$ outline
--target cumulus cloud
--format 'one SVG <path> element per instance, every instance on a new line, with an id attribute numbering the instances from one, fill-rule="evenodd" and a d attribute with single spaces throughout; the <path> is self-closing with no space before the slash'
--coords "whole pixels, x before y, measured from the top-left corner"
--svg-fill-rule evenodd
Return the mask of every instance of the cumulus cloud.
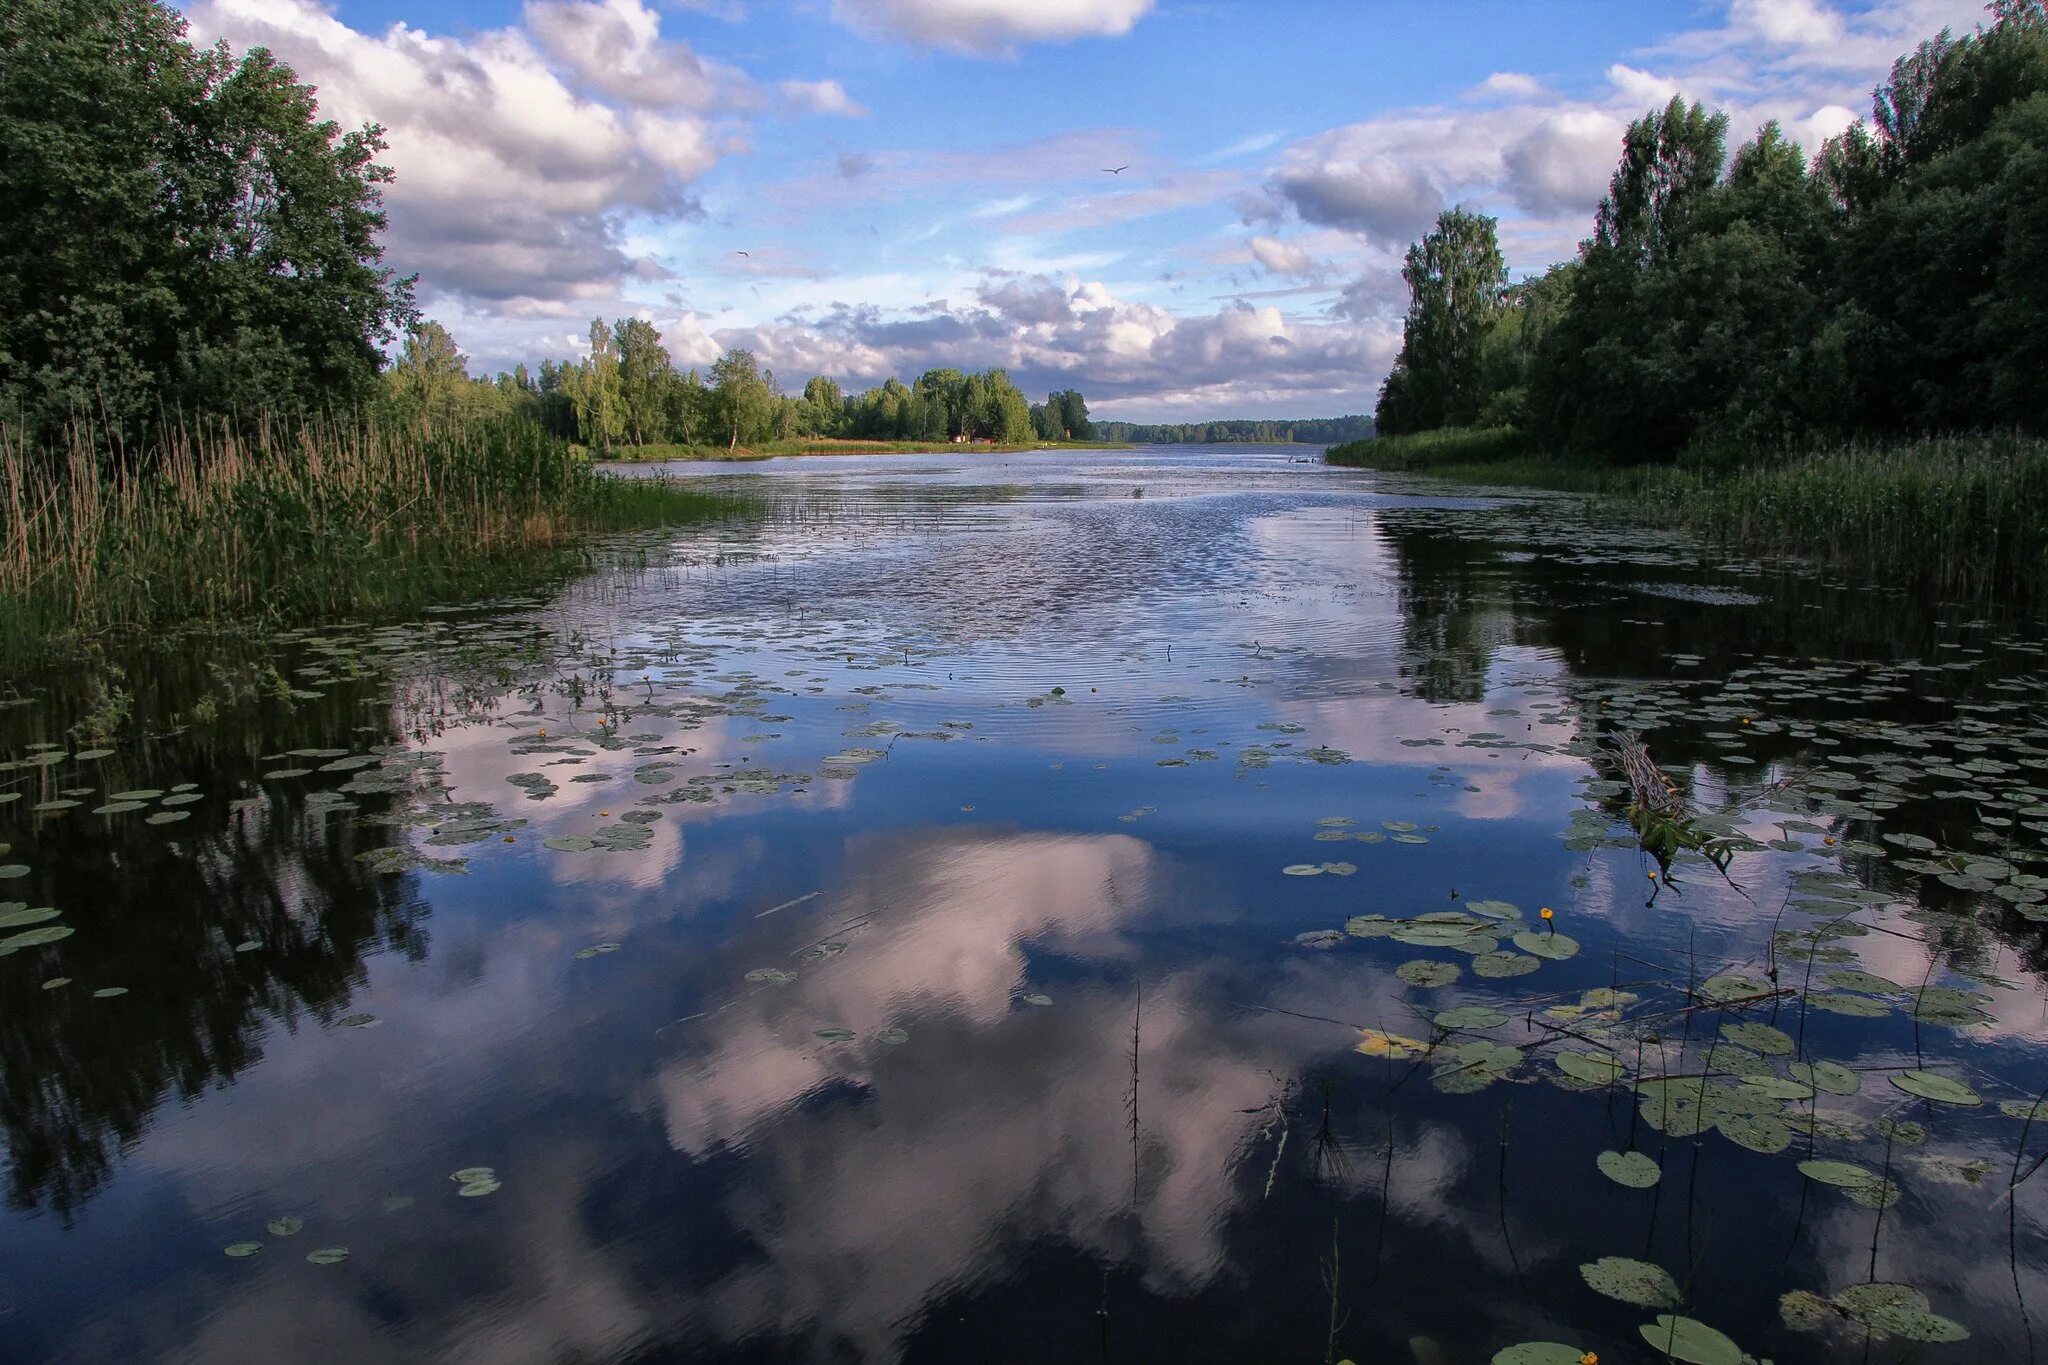
<path id="1" fill-rule="evenodd" d="M 1387 155 L 1356 158 L 1342 157 L 1312 160 L 1283 168 L 1274 178 L 1273 187 L 1306 223 L 1354 230 L 1380 239 L 1397 240 L 1409 238 L 1427 227 L 1444 206 L 1443 195 L 1421 168 Z"/>
<path id="2" fill-rule="evenodd" d="M 1490 75 L 1482 82 L 1467 93 L 1469 97 L 1480 98 L 1499 96 L 1522 98 L 1538 96 L 1544 93 L 1544 87 L 1536 77 L 1527 74 L 1514 72 L 1498 72 Z"/>
<path id="3" fill-rule="evenodd" d="M 787 80 L 780 82 L 777 88 L 787 109 L 826 116 L 856 118 L 866 117 L 871 111 L 851 98 L 838 81 L 826 79 L 815 81 Z"/>
<path id="4" fill-rule="evenodd" d="M 1381 325 L 1304 321 L 1273 307 L 1231 306 L 1209 315 L 1186 315 L 1121 296 L 1102 281 L 1049 275 L 990 273 L 965 301 L 939 300 L 907 314 L 841 303 L 820 317 L 716 330 L 719 344 L 747 346 L 785 377 L 821 373 L 860 387 L 934 367 L 1005 368 L 1028 394 L 1079 385 L 1093 402 L 1117 402 L 1159 412 L 1205 406 L 1323 408 L 1363 402 L 1398 346 L 1398 334 Z"/>
<path id="5" fill-rule="evenodd" d="M 538 43 L 580 86 L 633 105 L 703 109 L 745 85 L 737 74 L 704 61 L 686 44 L 660 38 L 661 17 L 639 0 L 527 0 L 524 11 L 526 26 Z"/>
<path id="6" fill-rule="evenodd" d="M 1325 263 L 1318 261 L 1304 248 L 1266 236 L 1254 236 L 1247 245 L 1256 262 L 1272 273 L 1306 279 L 1319 279 L 1328 271 Z"/>
<path id="7" fill-rule="evenodd" d="M 923 47 L 935 47 L 975 56 L 1013 56 L 1020 44 L 1124 35 L 1153 8 L 1154 0 L 833 0 L 833 14 L 842 22 L 862 30 L 886 34 Z"/>
<path id="8" fill-rule="evenodd" d="M 1545 116 L 1527 134 L 1507 146 L 1503 153 L 1504 182 L 1520 206 L 1533 213 L 1591 212 L 1607 190 L 1608 173 L 1618 158 L 1624 126 L 1619 118 L 1600 110 L 1566 109 Z"/>

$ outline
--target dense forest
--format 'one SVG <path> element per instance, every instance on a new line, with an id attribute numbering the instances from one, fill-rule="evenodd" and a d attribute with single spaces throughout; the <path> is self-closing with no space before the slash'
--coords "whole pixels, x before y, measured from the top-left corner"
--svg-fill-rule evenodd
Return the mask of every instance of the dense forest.
<path id="1" fill-rule="evenodd" d="M 1771 122 L 1727 155 L 1728 116 L 1677 99 L 1631 124 L 1593 231 L 1574 259 L 1510 286 L 1491 219 L 1454 208 L 1405 257 L 1410 303 L 1400 355 L 1379 396 L 1377 427 L 1389 436 L 1452 427 L 1514 427 L 1536 448 L 1627 461 L 1734 461 L 1831 442 L 1978 430 L 2043 431 L 2048 414 L 2048 20 L 2041 0 L 1996 0 L 1989 23 L 1962 37 L 1943 31 L 1898 60 L 1874 97 L 1872 118 L 1829 141 L 1811 160 Z"/>
<path id="2" fill-rule="evenodd" d="M 1292 443 L 1332 444 L 1368 438 L 1375 433 L 1373 419 L 1365 416 L 1307 419 L 1222 420 L 1176 424 L 1139 424 L 1116 421 L 1097 422 L 1096 433 L 1102 439 L 1121 443 L 1154 444 Z"/>
<path id="3" fill-rule="evenodd" d="M 1083 395 L 1072 390 L 1051 393 L 1043 404 L 1030 404 L 1001 368 L 977 373 L 935 368 L 908 385 L 894 378 L 869 391 L 848 395 L 829 377 L 812 377 L 794 397 L 783 392 L 774 374 L 749 350 L 732 348 L 704 373 L 677 368 L 653 325 L 640 317 L 591 324 L 588 352 L 581 360 L 543 361 L 535 371 L 523 365 L 487 380 L 469 376 L 467 361 L 446 329 L 429 320 L 413 325 L 390 372 L 388 401 L 401 415 L 438 417 L 500 414 L 527 417 L 568 439 L 600 451 L 624 446 L 722 444 L 730 448 L 768 441 L 810 438 L 940 442 L 959 440 L 1013 443 L 1095 439 Z"/>

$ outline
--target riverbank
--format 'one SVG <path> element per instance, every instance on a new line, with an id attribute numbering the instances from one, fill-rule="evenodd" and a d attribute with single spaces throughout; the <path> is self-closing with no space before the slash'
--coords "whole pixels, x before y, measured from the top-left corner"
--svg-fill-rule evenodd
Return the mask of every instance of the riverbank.
<path id="1" fill-rule="evenodd" d="M 1821 561 L 1920 591 L 2028 606 L 2048 605 L 2048 441 L 2011 435 L 1963 436 L 1853 445 L 1729 466 L 1694 464 L 1630 466 L 1539 454 L 1512 428 L 1447 430 L 1333 446 L 1324 457 L 1331 464 L 1419 473 L 1471 483 L 1552 488 L 1600 495 L 1635 521 L 1689 531 L 1714 544 L 1747 553 L 1782 554 Z"/>
<path id="2" fill-rule="evenodd" d="M 614 448 L 606 453 L 587 456 L 595 463 L 654 463 L 686 461 L 751 462 L 784 457 L 905 454 L 1002 454 L 1065 449 L 1131 449 L 1129 443 L 1089 442 L 968 443 L 867 440 L 818 440 L 798 439 L 735 447 L 719 444 L 655 444 Z"/>
<path id="3" fill-rule="evenodd" d="M 318 619 L 389 616 L 543 580 L 575 557 L 577 538 L 594 531 L 709 521 L 732 513 L 732 502 L 657 479 L 617 479 L 602 474 L 531 422 L 491 421 L 448 427 L 323 426 L 288 435 L 177 434 L 126 467 L 113 467 L 86 443 L 49 453 L 0 434 L 0 654 L 15 662 L 97 637 L 201 627 L 247 629 Z"/>

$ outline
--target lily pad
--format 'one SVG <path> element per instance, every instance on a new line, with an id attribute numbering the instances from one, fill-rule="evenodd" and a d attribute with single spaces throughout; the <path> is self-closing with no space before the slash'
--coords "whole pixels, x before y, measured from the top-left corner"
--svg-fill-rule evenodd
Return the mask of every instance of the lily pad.
<path id="1" fill-rule="evenodd" d="M 1966 1339 L 1970 1335 L 1961 1325 L 1932 1312 L 1926 1295 L 1911 1286 L 1878 1282 L 1854 1286 L 1835 1295 L 1833 1303 L 1852 1318 L 1874 1329 L 1906 1340 L 1934 1343 L 1954 1342 Z"/>
<path id="2" fill-rule="evenodd" d="M 1890 1078 L 1892 1084 L 1900 1089 L 1935 1102 L 1966 1107 L 1982 1104 L 1981 1097 L 1968 1086 L 1951 1078 L 1929 1071 L 1916 1069 L 1894 1074 Z"/>
<path id="3" fill-rule="evenodd" d="M 1838 1095 L 1856 1094 L 1860 1087 L 1860 1075 L 1840 1062 L 1821 1061 L 1812 1063 L 1794 1062 L 1787 1068 L 1794 1077 L 1815 1089 Z"/>
<path id="4" fill-rule="evenodd" d="M 898 1046 L 908 1042 L 910 1035 L 906 1030 L 896 1027 L 890 1027 L 882 1030 L 874 1035 L 876 1041 L 885 1045 Z"/>
<path id="5" fill-rule="evenodd" d="M 1396 971 L 1396 976 L 1411 985 L 1424 988 L 1441 987 L 1455 982 L 1461 975 L 1461 969 L 1455 964 L 1423 959 L 1416 959 L 1403 964 Z"/>
<path id="6" fill-rule="evenodd" d="M 1657 1161 L 1641 1151 L 1626 1152 L 1603 1151 L 1595 1161 L 1603 1174 L 1617 1183 L 1630 1188 L 1647 1189 L 1657 1184 L 1661 1177 L 1661 1169 Z"/>
<path id="7" fill-rule="evenodd" d="M 297 1234 L 304 1226 L 303 1221 L 297 1217 L 287 1216 L 270 1221 L 267 1225 L 268 1232 L 275 1236 L 289 1236 Z"/>
<path id="8" fill-rule="evenodd" d="M 1875 1183 L 1878 1178 L 1874 1172 L 1853 1163 L 1824 1159 L 1814 1159 L 1799 1162 L 1799 1170 L 1810 1179 L 1841 1188 L 1855 1188 Z"/>
<path id="9" fill-rule="evenodd" d="M 1570 936 L 1559 932 L 1542 932 L 1534 930 L 1525 930 L 1514 935 L 1513 942 L 1525 951 L 1538 957 L 1550 960 L 1566 960 L 1576 955 L 1580 949 L 1578 941 Z"/>
<path id="10" fill-rule="evenodd" d="M 244 1241 L 227 1245 L 223 1250 L 228 1257 L 240 1259 L 253 1256 L 262 1250 L 262 1243 L 253 1241 Z"/>
<path id="11" fill-rule="evenodd" d="M 1040 993 L 1032 993 L 1022 997 L 1024 1003 L 1036 1006 L 1049 1006 L 1054 1003 L 1051 996 Z"/>
<path id="12" fill-rule="evenodd" d="M 843 1042 L 853 1040 L 857 1035 L 851 1030 L 836 1026 L 822 1029 L 814 1030 L 814 1035 L 820 1039 L 829 1042 Z"/>
<path id="13" fill-rule="evenodd" d="M 1793 1039 L 1782 1030 L 1760 1022 L 1724 1023 L 1721 1031 L 1723 1036 L 1733 1043 L 1767 1055 L 1789 1055 L 1794 1049 Z"/>
<path id="14" fill-rule="evenodd" d="M 346 1247 L 330 1247 L 314 1250 L 305 1257 L 308 1262 L 317 1265 L 332 1265 L 347 1259 L 349 1253 Z"/>
<path id="15" fill-rule="evenodd" d="M 1541 960 L 1531 956 L 1505 951 L 1496 951 L 1481 954 L 1475 957 L 1472 964 L 1474 972 L 1481 977 L 1500 979 L 1520 976 L 1535 971 L 1541 964 Z"/>
<path id="16" fill-rule="evenodd" d="M 1743 1365 L 1743 1353 L 1733 1341 L 1718 1331 L 1694 1319 L 1666 1314 L 1639 1329 L 1644 1339 L 1653 1347 L 1673 1359 L 1692 1365 Z"/>
<path id="17" fill-rule="evenodd" d="M 1582 1365 L 1586 1354 L 1580 1348 L 1551 1342 L 1527 1342 L 1504 1348 L 1493 1357 L 1490 1365 Z"/>
<path id="18" fill-rule="evenodd" d="M 1669 1273 L 1656 1264 L 1619 1256 L 1608 1256 L 1580 1266 L 1580 1273 L 1590 1287 L 1608 1297 L 1640 1307 L 1673 1307 L 1683 1300 L 1678 1286 Z"/>
<path id="19" fill-rule="evenodd" d="M 1437 1027 L 1456 1030 L 1471 1030 L 1497 1027 L 1508 1022 L 1509 1016 L 1495 1009 L 1485 1006 L 1464 1006 L 1436 1014 L 1432 1021 Z M 2044 1114 L 2048 1114 L 2048 1106 L 2044 1106 Z"/>
<path id="20" fill-rule="evenodd" d="M 1624 1074 L 1625 1067 L 1619 1059 L 1609 1054 L 1562 1051 L 1555 1056 L 1556 1066 L 1567 1075 L 1575 1079 L 1589 1084 L 1604 1085 L 1612 1083 Z"/>

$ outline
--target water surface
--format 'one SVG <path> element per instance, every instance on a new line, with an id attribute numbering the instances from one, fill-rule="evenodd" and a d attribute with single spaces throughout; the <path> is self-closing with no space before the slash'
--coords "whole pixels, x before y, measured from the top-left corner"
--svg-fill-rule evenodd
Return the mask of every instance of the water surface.
<path id="1" fill-rule="evenodd" d="M 1489 494 L 1308 464 L 1303 448 L 1194 447 L 1050 454 L 831 458 L 678 471 L 768 498 L 764 520 L 607 543 L 585 577 L 543 595 L 229 645 L 110 643 L 103 657 L 16 684 L 0 736 L 0 1116 L 8 1158 L 0 1241 L 0 1358 L 51 1359 L 1484 1361 L 1519 1342 L 1557 1342 L 1615 1361 L 1662 1360 L 1640 1328 L 1679 1314 L 1772 1361 L 2032 1360 L 2048 1178 L 2022 1182 L 2048 1137 L 2025 1117 L 2041 1090 L 2048 755 L 2038 628 L 1608 524 L 1561 495 Z M 1658 881 L 1602 747 L 1639 732 L 1729 860 L 1682 854 Z M 133 699 L 113 742 L 73 736 L 111 687 Z"/>

